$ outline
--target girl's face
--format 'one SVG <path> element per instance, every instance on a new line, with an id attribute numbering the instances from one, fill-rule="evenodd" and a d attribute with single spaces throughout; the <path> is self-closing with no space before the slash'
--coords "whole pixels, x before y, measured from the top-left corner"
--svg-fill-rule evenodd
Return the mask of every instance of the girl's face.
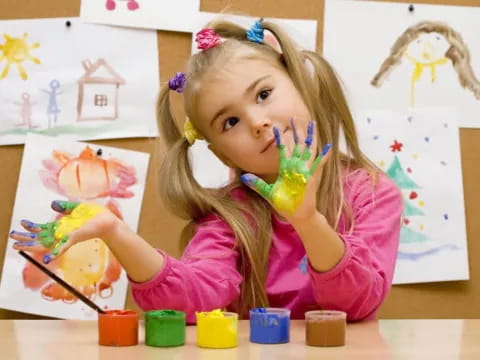
<path id="1" fill-rule="evenodd" d="M 273 126 L 277 127 L 281 134 L 281 141 L 286 145 L 288 157 L 292 150 L 294 143 L 290 121 L 293 117 L 300 142 L 306 138 L 308 124 L 311 119 L 309 112 L 299 93 L 287 73 L 264 60 L 256 59 L 244 59 L 239 61 L 231 61 L 220 71 L 211 71 L 204 76 L 198 95 L 196 128 L 209 140 L 209 148 L 228 165 L 259 176 L 268 182 L 274 182 L 278 174 L 279 156 L 274 139 Z M 316 135 L 311 148 L 317 149 Z"/>
<path id="2" fill-rule="evenodd" d="M 450 46 L 447 40 L 441 34 L 434 32 L 430 33 L 422 33 L 413 41 L 409 44 L 407 50 L 406 54 L 412 58 L 418 63 L 427 64 L 437 61 L 444 58 L 445 54 Z"/>

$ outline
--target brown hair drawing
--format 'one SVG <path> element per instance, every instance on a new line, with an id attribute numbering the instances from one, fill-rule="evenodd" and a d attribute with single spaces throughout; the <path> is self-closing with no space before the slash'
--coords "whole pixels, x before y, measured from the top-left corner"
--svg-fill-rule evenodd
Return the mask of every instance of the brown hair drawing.
<path id="1" fill-rule="evenodd" d="M 449 46 L 444 55 L 445 58 L 450 60 L 457 73 L 459 81 L 462 87 L 472 91 L 476 99 L 480 100 L 480 83 L 474 73 L 470 63 L 470 55 L 467 47 L 460 34 L 444 23 L 433 21 L 422 21 L 408 28 L 395 42 L 391 49 L 390 55 L 385 59 L 377 73 L 371 81 L 371 86 L 380 87 L 391 72 L 401 61 L 410 43 L 415 40 L 423 33 L 437 33 L 443 36 L 447 42 Z M 416 80 L 412 76 L 412 81 Z"/>

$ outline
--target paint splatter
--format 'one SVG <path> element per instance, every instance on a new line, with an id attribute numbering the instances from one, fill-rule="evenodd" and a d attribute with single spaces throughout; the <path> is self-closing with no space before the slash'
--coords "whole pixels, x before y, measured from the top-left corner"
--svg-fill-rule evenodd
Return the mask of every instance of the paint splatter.
<path id="1" fill-rule="evenodd" d="M 407 168 L 407 171 L 408 173 L 412 173 L 412 169 L 411 168 Z"/>
<path id="2" fill-rule="evenodd" d="M 419 227 L 422 232 L 424 230 L 424 226 L 422 223 Z"/>
<path id="3" fill-rule="evenodd" d="M 374 141 L 375 140 L 378 140 L 380 138 L 378 137 L 380 136 L 377 135 L 373 136 Z"/>
<path id="4" fill-rule="evenodd" d="M 370 124 L 372 120 L 371 119 L 370 117 L 367 117 L 367 123 L 369 123 Z"/>
<path id="5" fill-rule="evenodd" d="M 448 165 L 447 164 L 446 162 L 442 160 L 441 162 L 440 160 L 440 164 L 444 166 Z"/>
<path id="6" fill-rule="evenodd" d="M 413 119 L 412 115 L 411 117 L 410 115 L 407 119 L 409 123 L 412 123 Z"/>
<path id="7" fill-rule="evenodd" d="M 448 214 L 446 212 L 443 216 L 445 220 L 448 220 L 449 218 Z"/>
<path id="8" fill-rule="evenodd" d="M 420 156 L 416 153 L 415 153 L 412 155 L 413 159 L 417 160 L 419 157 Z"/>
<path id="9" fill-rule="evenodd" d="M 429 137 L 425 137 L 424 139 L 426 143 L 427 141 L 427 144 L 430 140 Z"/>
<path id="10" fill-rule="evenodd" d="M 412 191 L 409 196 L 409 200 L 410 199 L 412 200 L 417 198 L 418 196 L 417 192 L 413 191 Z"/>
<path id="11" fill-rule="evenodd" d="M 444 123 L 443 127 L 444 125 L 444 128 L 448 128 L 448 123 Z"/>
<path id="12" fill-rule="evenodd" d="M 401 152 L 402 150 L 403 143 L 401 143 L 396 140 L 393 141 L 395 142 L 391 145 L 390 146 L 392 152 Z"/>

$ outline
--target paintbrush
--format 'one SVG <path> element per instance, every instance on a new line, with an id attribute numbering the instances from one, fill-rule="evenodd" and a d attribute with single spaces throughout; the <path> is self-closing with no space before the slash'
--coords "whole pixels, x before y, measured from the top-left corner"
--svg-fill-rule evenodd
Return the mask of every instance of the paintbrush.
<path id="1" fill-rule="evenodd" d="M 88 306 L 98 312 L 103 314 L 106 312 L 102 309 L 87 297 L 73 287 L 55 274 L 48 269 L 29 255 L 23 251 L 19 251 L 19 254 L 22 256 L 34 265 L 40 270 L 58 283 L 68 291 L 79 299 L 83 302 Z"/>

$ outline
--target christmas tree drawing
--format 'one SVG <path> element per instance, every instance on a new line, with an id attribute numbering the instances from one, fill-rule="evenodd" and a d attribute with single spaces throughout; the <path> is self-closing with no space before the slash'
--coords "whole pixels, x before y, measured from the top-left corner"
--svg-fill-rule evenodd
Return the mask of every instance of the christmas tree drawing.
<path id="1" fill-rule="evenodd" d="M 412 203 L 418 196 L 416 189 L 420 189 L 421 187 L 415 183 L 403 168 L 401 163 L 397 155 L 394 155 L 393 161 L 386 172 L 389 177 L 399 186 L 403 194 L 406 189 L 410 191 L 409 197 L 404 197 L 404 216 L 400 236 L 400 243 L 418 243 L 427 241 L 428 239 L 425 235 L 410 228 L 408 226 L 411 217 L 416 216 L 424 216 L 425 214 L 422 210 Z M 392 152 L 396 153 L 402 151 L 403 144 L 394 139 L 394 143 L 390 147 Z"/>

